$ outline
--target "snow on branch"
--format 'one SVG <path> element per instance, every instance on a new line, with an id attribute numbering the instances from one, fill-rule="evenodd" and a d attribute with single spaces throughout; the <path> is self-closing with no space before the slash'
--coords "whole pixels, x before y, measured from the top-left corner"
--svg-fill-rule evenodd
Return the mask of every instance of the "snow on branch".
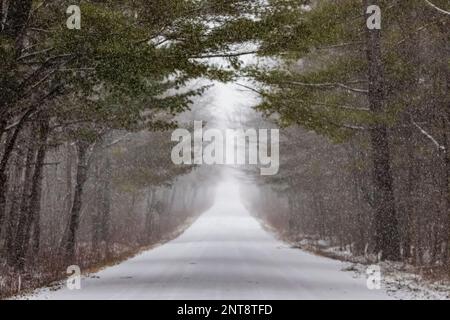
<path id="1" fill-rule="evenodd" d="M 449 15 L 450 15 L 450 12 L 440 8 L 428 0 L 424 0 L 426 3 L 438 11 L 444 14 Z"/>
<path id="2" fill-rule="evenodd" d="M 440 144 L 435 138 L 424 129 L 416 122 L 413 119 L 412 115 L 410 114 L 411 121 L 414 126 L 419 129 L 419 131 L 431 141 L 439 150 L 446 151 L 445 147 Z"/>
<path id="3" fill-rule="evenodd" d="M 367 94 L 370 91 L 364 89 L 354 88 L 342 83 L 307 83 L 294 81 L 290 81 L 285 83 L 295 85 L 301 86 L 312 87 L 324 88 L 337 87 L 354 92 L 359 93 Z"/>

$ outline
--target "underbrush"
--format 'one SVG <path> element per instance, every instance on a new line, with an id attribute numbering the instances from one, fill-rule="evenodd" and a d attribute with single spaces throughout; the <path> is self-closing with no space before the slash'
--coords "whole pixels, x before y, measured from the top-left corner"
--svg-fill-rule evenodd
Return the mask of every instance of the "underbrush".
<path id="1" fill-rule="evenodd" d="M 404 299 L 450 299 L 450 273 L 447 267 L 442 265 L 437 264 L 432 266 L 416 266 L 408 262 L 379 261 L 379 256 L 365 252 L 363 255 L 356 255 L 350 246 L 335 246 L 332 241 L 320 239 L 321 238 L 304 235 L 302 236 L 297 235 L 293 236 L 286 232 L 282 232 L 272 226 L 259 218 L 258 219 L 262 226 L 271 233 L 276 234 L 279 239 L 287 243 L 293 248 L 300 249 L 321 256 L 341 261 L 346 264 L 342 270 L 344 271 L 355 272 L 358 276 L 365 277 L 368 266 L 375 265 L 381 267 L 383 288 L 391 295 L 397 298 Z"/>
<path id="2" fill-rule="evenodd" d="M 0 260 L 0 300 L 32 293 L 36 289 L 43 287 L 59 287 L 62 280 L 66 279 L 69 275 L 67 273 L 68 264 L 64 262 L 61 256 L 51 252 L 42 252 L 39 257 L 29 257 L 28 262 L 23 272 L 18 272 L 7 265 L 5 261 Z M 144 251 L 149 250 L 165 243 L 179 236 L 192 223 L 195 218 L 192 218 L 179 228 L 158 239 L 154 239 L 145 244 L 139 243 L 128 244 L 118 243 L 110 244 L 107 249 L 105 244 L 94 249 L 89 243 L 81 243 L 77 245 L 75 264 L 80 267 L 83 274 L 88 274 L 96 272 L 106 267 L 116 265 L 137 255 Z"/>

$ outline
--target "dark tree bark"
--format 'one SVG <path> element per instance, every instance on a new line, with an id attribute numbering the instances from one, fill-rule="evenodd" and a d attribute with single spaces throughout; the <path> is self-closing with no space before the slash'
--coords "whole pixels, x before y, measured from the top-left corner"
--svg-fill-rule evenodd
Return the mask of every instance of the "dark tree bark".
<path id="1" fill-rule="evenodd" d="M 390 161 L 390 153 L 388 137 L 388 130 L 385 124 L 378 122 L 370 129 L 370 136 L 372 149 L 373 165 L 373 178 L 375 190 L 375 234 L 376 251 L 381 253 L 381 260 L 400 260 L 400 244 L 397 218 L 396 213 L 393 183 Z M 376 29 L 372 30 L 367 28 L 367 54 L 369 86 L 369 107 L 374 116 L 381 115 L 385 109 L 384 72 L 381 49 L 381 30 Z M 380 1 L 366 0 L 365 13 L 368 5 L 379 5 Z"/>
<path id="2" fill-rule="evenodd" d="M 8 164 L 10 159 L 16 142 L 19 136 L 19 130 L 22 128 L 16 128 L 16 130 L 11 133 L 9 133 L 6 139 L 5 145 L 2 156 L 0 162 L 0 225 L 2 227 L 6 212 L 6 198 L 8 190 L 8 177 L 7 172 Z M 1 227 L 0 229 L 0 236 L 1 234 Z"/>
<path id="3" fill-rule="evenodd" d="M 31 227 L 36 224 L 37 219 L 40 214 L 41 188 L 43 176 L 43 170 L 45 158 L 47 150 L 47 140 L 50 130 L 48 120 L 43 120 L 40 126 L 39 144 L 39 148 L 37 152 L 36 161 L 34 172 L 31 182 L 31 189 L 28 204 L 24 213 L 21 217 L 21 221 L 19 221 L 18 230 L 15 242 L 16 246 L 16 265 L 18 270 L 24 270 L 26 254 L 28 252 L 31 234 Z"/>
<path id="4" fill-rule="evenodd" d="M 43 178 L 42 171 L 43 167 L 41 165 L 40 173 L 40 177 L 34 191 L 35 195 L 32 194 L 31 202 L 32 214 L 31 212 L 32 218 L 33 236 L 32 240 L 32 244 L 33 258 L 37 258 L 39 253 L 40 247 L 40 240 L 41 230 L 40 226 L 41 220 L 41 206 L 42 186 L 42 182 Z M 38 161 L 40 156 L 38 152 Z M 45 153 L 44 156 L 45 159 Z"/>
<path id="5" fill-rule="evenodd" d="M 8 219 L 6 234 L 6 246 L 8 254 L 8 263 L 13 266 L 16 262 L 16 251 L 15 242 L 16 240 L 18 227 L 23 228 L 26 221 L 26 216 L 29 204 L 32 183 L 31 183 L 33 172 L 37 148 L 36 142 L 31 138 L 36 133 L 35 128 L 31 127 L 28 134 L 28 142 L 24 165 L 25 169 L 23 181 L 21 181 L 22 186 L 21 195 L 16 195 L 18 204 L 14 203 L 10 210 L 9 221 Z"/>
<path id="6" fill-rule="evenodd" d="M 443 20 L 438 26 L 441 33 L 438 49 L 439 53 L 435 60 L 440 62 L 437 65 L 437 71 L 435 75 L 436 83 L 435 90 L 436 88 L 435 96 L 438 96 L 437 103 L 437 107 L 441 110 L 442 136 L 442 145 L 439 151 L 443 164 L 443 174 L 444 182 L 443 191 L 446 210 L 444 218 L 444 233 L 443 238 L 444 248 L 443 261 L 447 268 L 449 275 L 450 273 L 450 136 L 449 132 L 450 126 L 450 69 L 447 58 L 450 53 L 450 49 L 448 45 L 450 38 L 449 20 Z"/>
<path id="7" fill-rule="evenodd" d="M 110 222 L 111 200 L 112 193 L 111 186 L 111 173 L 112 168 L 111 165 L 111 161 L 109 153 L 108 153 L 105 160 L 102 189 L 102 197 L 100 205 L 100 215 L 101 221 L 100 230 L 100 237 L 101 241 L 105 244 L 106 257 L 110 257 L 110 248 L 109 244 L 110 240 L 110 228 L 111 220 Z"/>
<path id="8" fill-rule="evenodd" d="M 11 0 L 9 3 L 6 22 L 5 27 L 3 31 L 6 35 L 12 38 L 16 39 L 20 38 L 26 26 L 32 6 L 32 0 Z"/>
<path id="9" fill-rule="evenodd" d="M 446 84 L 446 88 L 444 88 L 444 99 L 443 104 L 445 109 L 444 122 L 444 142 L 446 181 L 446 192 L 447 218 L 447 222 L 446 243 L 446 251 L 444 257 L 447 264 L 448 273 L 450 274 L 450 136 L 449 132 L 450 124 L 450 98 L 449 94 L 450 90 L 450 68 L 447 62 L 444 69 L 445 71 Z M 444 35 L 444 39 L 443 44 L 447 43 L 450 38 L 450 32 L 448 28 L 448 23 L 444 26 L 442 28 Z M 448 56 L 450 50 L 448 46 L 444 46 L 446 52 L 444 52 L 444 56 Z"/>
<path id="10" fill-rule="evenodd" d="M 79 224 L 80 214 L 82 206 L 82 200 L 85 183 L 87 179 L 88 169 L 88 155 L 89 143 L 82 141 L 77 141 L 77 155 L 78 159 L 76 179 L 75 192 L 67 230 L 67 236 L 65 237 L 64 252 L 65 260 L 69 263 L 74 262 L 76 245 L 76 237 Z"/>
<path id="11" fill-rule="evenodd" d="M 0 119 L 0 143 L 1 141 L 1 140 L 5 131 L 6 125 L 7 127 L 7 123 L 6 119 Z"/>
<path id="12" fill-rule="evenodd" d="M 6 197 L 7 181 L 7 177 L 5 173 L 1 173 L 0 171 L 0 235 L 1 237 L 3 222 L 4 222 L 6 207 Z"/>
<path id="13" fill-rule="evenodd" d="M 416 260 L 415 253 L 411 251 L 414 244 L 415 237 L 417 237 L 419 232 L 414 232 L 417 227 L 414 222 L 416 218 L 416 191 L 415 185 L 417 181 L 420 181 L 417 175 L 417 166 L 413 165 L 417 162 L 414 155 L 414 143 L 406 140 L 411 137 L 414 137 L 413 133 L 412 128 L 408 127 L 405 133 L 407 152 L 406 150 L 406 155 L 408 159 L 410 164 L 407 171 L 406 192 L 406 225 L 405 238 L 403 246 L 404 248 L 404 259 L 412 258 L 414 262 L 415 258 Z"/>
<path id="14" fill-rule="evenodd" d="M 445 245 L 444 250 L 445 250 L 443 258 L 447 268 L 450 273 L 450 149 L 449 151 L 450 146 L 449 139 L 448 128 L 450 128 L 449 121 L 447 123 L 447 119 L 443 119 L 443 133 L 444 131 L 443 140 L 443 146 L 444 150 L 441 150 L 441 155 L 443 159 L 444 165 L 444 174 L 445 192 L 444 192 L 446 208 L 445 226 L 444 241 Z M 450 115 L 448 119 L 450 120 Z"/>
<path id="15" fill-rule="evenodd" d="M 72 182 L 72 170 L 73 156 L 72 147 L 70 143 L 67 143 L 66 146 L 67 150 L 65 171 L 66 175 L 66 186 L 65 207 L 66 211 L 65 214 L 69 213 L 71 209 L 72 200 L 73 196 L 72 187 L 73 189 Z"/>
<path id="16" fill-rule="evenodd" d="M 445 260 L 447 264 L 447 266 L 450 272 L 450 152 L 446 151 L 445 165 L 446 169 L 447 193 L 446 199 L 447 213 L 447 221 L 446 226 L 447 224 L 446 240 L 445 238 L 446 244 L 446 251 L 444 257 Z M 450 145 L 447 141 L 446 145 L 447 147 L 447 151 Z M 447 140 L 448 142 L 448 137 Z"/>
<path id="17" fill-rule="evenodd" d="M 22 131 L 28 117 L 33 113 L 35 109 L 31 108 L 24 114 L 18 122 L 11 135 L 6 142 L 5 148 L 3 151 L 2 157 L 0 161 L 0 226 L 2 226 L 5 215 L 6 205 L 6 196 L 8 189 L 8 181 L 7 172 L 8 164 L 20 133 Z"/>
<path id="18" fill-rule="evenodd" d="M 27 173 L 28 163 L 33 160 L 22 154 L 20 148 L 18 154 L 15 158 L 15 162 L 10 171 L 11 181 L 14 182 L 10 193 L 11 203 L 9 207 L 9 213 L 5 219 L 5 237 L 4 237 L 6 252 L 6 259 L 9 266 L 13 266 L 14 256 L 14 242 L 17 229 L 17 225 L 20 209 L 24 196 L 26 197 L 25 192 L 25 178 L 31 176 L 32 171 Z M 30 142 L 27 146 L 31 146 Z"/>

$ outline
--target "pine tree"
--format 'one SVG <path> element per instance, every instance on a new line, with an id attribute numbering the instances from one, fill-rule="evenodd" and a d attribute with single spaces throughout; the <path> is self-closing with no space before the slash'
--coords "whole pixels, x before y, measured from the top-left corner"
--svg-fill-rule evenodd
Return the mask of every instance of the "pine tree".
<path id="1" fill-rule="evenodd" d="M 400 187 L 394 185 L 392 155 L 390 150 L 391 134 L 398 127 L 418 128 L 405 116 L 414 111 L 418 101 L 424 103 L 435 100 L 437 96 L 425 92 L 424 88 L 440 77 L 430 76 L 430 82 L 419 77 L 423 63 L 434 64 L 430 61 L 416 63 L 410 60 L 417 54 L 417 46 L 423 44 L 423 40 L 415 41 L 417 33 L 428 32 L 429 44 L 444 47 L 436 40 L 445 35 L 440 25 L 447 25 L 447 17 L 422 1 L 366 1 L 362 2 L 352 0 L 338 1 L 325 0 L 321 1 L 306 1 L 301 4 L 295 1 L 273 1 L 261 20 L 261 34 L 255 37 L 261 42 L 260 56 L 276 57 L 277 62 L 261 70 L 261 64 L 249 69 L 248 74 L 262 87 L 258 90 L 264 101 L 256 108 L 268 116 L 274 115 L 281 126 L 298 125 L 326 136 L 337 142 L 343 142 L 356 135 L 367 135 L 370 140 L 372 159 L 372 179 L 375 238 L 375 251 L 381 254 L 382 259 L 400 260 L 400 240 L 395 189 Z M 367 13 L 368 5 L 377 5 L 381 8 L 382 28 L 370 30 L 367 26 L 367 19 L 372 15 Z M 448 59 L 439 53 L 441 63 L 448 64 Z M 442 8 L 446 8 L 445 2 L 435 3 Z M 420 88 L 411 93 L 412 86 Z M 447 95 L 441 91 L 438 95 L 442 97 Z M 419 81 L 425 82 L 418 86 Z"/>

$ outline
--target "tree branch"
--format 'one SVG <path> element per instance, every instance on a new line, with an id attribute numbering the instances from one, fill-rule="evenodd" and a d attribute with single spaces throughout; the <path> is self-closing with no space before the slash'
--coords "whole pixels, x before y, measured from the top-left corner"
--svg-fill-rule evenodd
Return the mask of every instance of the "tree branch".
<path id="1" fill-rule="evenodd" d="M 425 130 L 416 122 L 414 120 L 411 114 L 409 114 L 412 124 L 426 137 L 436 146 L 438 150 L 442 151 L 446 151 L 445 147 L 440 144 L 434 137 Z"/>
<path id="2" fill-rule="evenodd" d="M 449 12 L 445 10 L 440 8 L 428 0 L 424 0 L 427 4 L 441 13 L 448 15 L 450 15 L 450 12 Z"/>
<path id="3" fill-rule="evenodd" d="M 190 58 L 197 59 L 218 58 L 226 58 L 237 57 L 241 56 L 255 54 L 259 52 L 255 50 L 256 51 L 250 51 L 234 53 L 230 53 L 214 54 L 205 55 L 197 56 L 193 56 Z"/>
<path id="4" fill-rule="evenodd" d="M 359 93 L 368 94 L 369 92 L 368 90 L 364 89 L 354 88 L 342 83 L 307 83 L 292 81 L 288 82 L 283 83 L 301 86 L 312 87 L 324 88 L 337 87 L 354 92 Z"/>

